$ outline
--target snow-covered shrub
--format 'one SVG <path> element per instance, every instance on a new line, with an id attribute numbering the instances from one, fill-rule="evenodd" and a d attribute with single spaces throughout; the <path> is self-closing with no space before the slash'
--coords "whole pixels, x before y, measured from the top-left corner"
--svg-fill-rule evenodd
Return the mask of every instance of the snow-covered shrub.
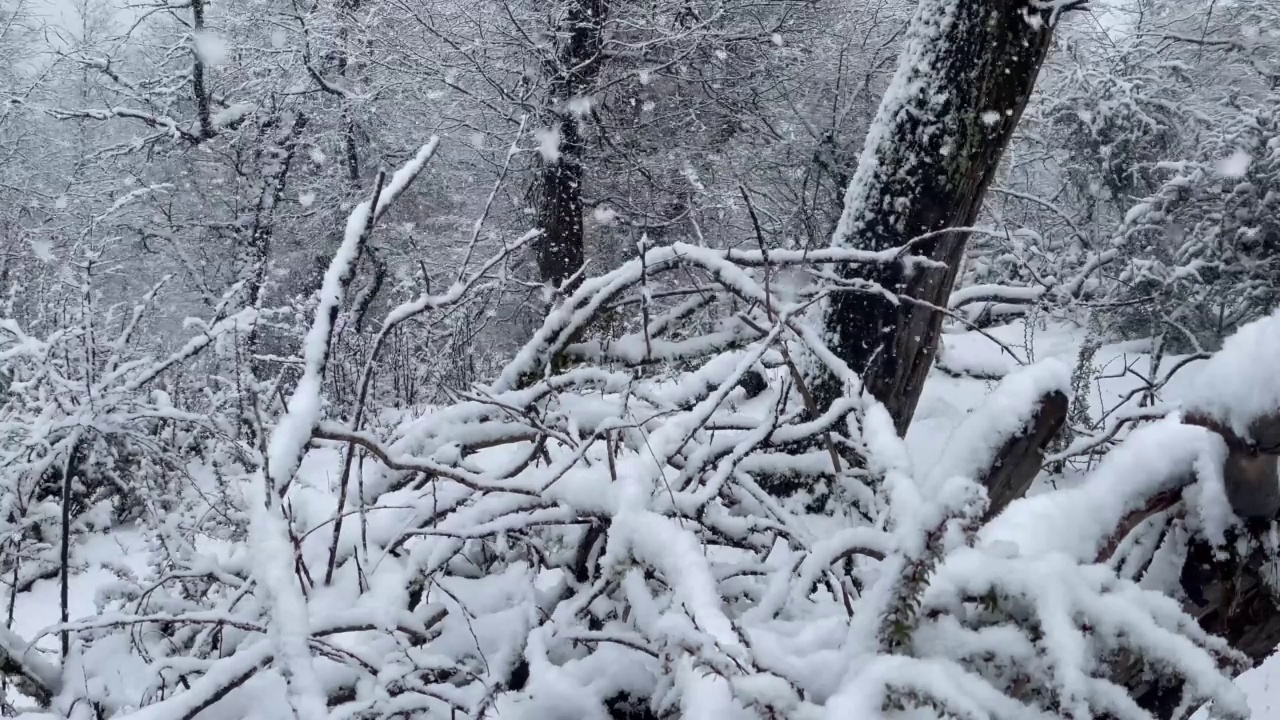
<path id="1" fill-rule="evenodd" d="M 1159 190 L 1131 208 L 1122 227 L 1124 241 L 1134 255 L 1120 277 L 1125 299 L 1152 298 L 1155 302 L 1136 305 L 1129 315 L 1151 316 L 1177 330 L 1167 335 L 1183 349 L 1215 348 L 1238 326 L 1267 314 L 1277 301 L 1277 282 L 1280 276 L 1280 120 L 1272 101 L 1263 106 L 1244 105 L 1214 128 L 1191 159 L 1160 164 L 1159 168 L 1167 174 Z M 1152 328 L 1152 322 L 1133 321 Z"/>
<path id="2" fill-rule="evenodd" d="M 226 425 L 214 414 L 213 393 L 201 393 L 184 373 L 191 359 L 246 328 L 250 313 L 230 314 L 202 327 L 176 352 L 156 356 L 140 339 L 163 282 L 132 307 L 97 308 L 91 281 L 86 274 L 79 295 L 62 315 L 50 319 L 38 337 L 11 318 L 0 319 L 0 357 L 7 379 L 0 401 L 0 548 L 0 570 L 22 592 L 37 580 L 55 575 L 67 560 L 59 555 L 81 530 L 106 528 L 173 508 L 182 492 L 177 481 L 193 457 L 198 458 L 208 439 L 228 436 Z M 175 394 L 192 401 L 187 409 L 175 406 Z"/>
<path id="3" fill-rule="evenodd" d="M 1043 310 L 1081 321 L 1082 305 L 1102 319 L 1111 338 L 1157 338 L 1169 352 L 1212 351 L 1239 326 L 1267 313 L 1275 303 L 1275 202 L 1276 76 L 1280 61 L 1274 28 L 1280 18 L 1273 3 L 1151 0 L 1134 5 L 1107 7 L 1104 21 L 1063 27 L 1008 157 L 1007 170 L 985 207 L 990 227 L 972 240 L 962 288 L 950 304 L 972 322 L 990 323 Z"/>
<path id="4" fill-rule="evenodd" d="M 245 499 L 231 505 L 191 493 L 147 530 L 155 546 L 149 575 L 123 577 L 99 596 L 100 613 L 25 638 L 0 633 L 0 667 L 53 717 L 648 718 L 1145 718 L 1124 680 L 1135 662 L 1185 687 L 1188 702 L 1211 700 L 1226 717 L 1245 713 L 1226 672 L 1241 659 L 1165 596 L 1118 577 L 1094 556 L 1131 505 L 1180 479 L 1176 471 L 1214 448 L 1167 423 L 1159 431 L 1182 450 L 1151 467 L 1141 438 L 1080 492 L 1017 502 L 985 529 L 986 491 L 975 478 L 1045 389 L 1069 390 L 1065 368 L 1007 380 L 992 406 L 952 439 L 954 456 L 975 459 L 926 476 L 917 473 L 889 415 L 809 325 L 808 312 L 831 289 L 819 283 L 798 294 L 774 282 L 784 267 L 890 262 L 898 251 L 718 251 L 676 243 L 652 249 L 609 273 L 583 281 L 493 380 L 411 416 L 386 433 L 366 430 L 364 388 L 377 367 L 377 343 L 361 371 L 353 417 L 326 405 L 323 389 L 333 334 L 347 305 L 352 272 L 376 220 L 422 165 L 420 160 L 355 211 L 320 292 L 301 354 L 302 370 L 283 416 L 263 422 L 262 446 L 246 449 L 250 473 L 233 479 Z M 392 309 L 381 322 L 378 344 L 406 320 L 445 313 L 494 277 L 506 250 L 446 288 Z M 797 357 L 824 364 L 845 386 L 830 408 L 813 407 Z M 191 533 L 183 524 L 218 512 L 227 533 Z M 628 331 L 600 337 L 593 324 L 620 312 Z M 43 638 L 64 632 L 70 641 L 60 662 L 44 650 Z M 1203 527 L 1222 527 L 1221 505 L 1205 504 L 1197 513 Z M 147 364 L 119 391 L 137 392 Z"/>

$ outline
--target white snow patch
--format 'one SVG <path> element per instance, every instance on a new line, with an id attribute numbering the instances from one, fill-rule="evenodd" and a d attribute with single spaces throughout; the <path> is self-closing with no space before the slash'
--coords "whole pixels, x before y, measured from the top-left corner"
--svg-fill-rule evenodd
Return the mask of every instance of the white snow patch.
<path id="1" fill-rule="evenodd" d="M 299 203 L 304 207 L 310 207 L 314 202 L 316 198 L 316 193 L 308 191 L 309 192 L 302 193 L 299 197 Z"/>
<path id="2" fill-rule="evenodd" d="M 592 212 L 592 219 L 599 225 L 605 226 L 613 224 L 616 220 L 619 214 L 614 210 L 604 205 L 599 205 L 594 208 Z"/>
<path id="3" fill-rule="evenodd" d="M 1258 666 L 1242 673 L 1234 682 L 1245 693 L 1253 718 L 1269 718 L 1280 717 L 1280 655 L 1273 655 Z M 1191 716 L 1191 720 L 1210 720 L 1209 707 L 1204 707 Z"/>
<path id="4" fill-rule="evenodd" d="M 538 143 L 539 152 L 544 162 L 551 164 L 557 163 L 560 158 L 560 152 L 561 134 L 558 128 L 553 127 L 535 130 L 534 135 Z"/>
<path id="5" fill-rule="evenodd" d="M 207 66 L 219 66 L 226 61 L 228 53 L 228 46 L 224 38 L 209 30 L 201 30 L 193 33 L 192 38 L 195 52 L 199 60 Z"/>
<path id="6" fill-rule="evenodd" d="M 42 260 L 51 261 L 56 259 L 53 249 L 53 244 L 48 238 L 38 238 L 31 241 L 31 248 L 36 257 Z"/>
<path id="7" fill-rule="evenodd" d="M 226 127 L 234 124 L 242 120 L 243 118 L 256 109 L 256 104 L 248 102 L 243 102 L 234 104 L 214 114 L 211 118 L 210 122 L 214 128 Z"/>
<path id="8" fill-rule="evenodd" d="M 1280 380 L 1275 373 L 1275 364 L 1280 358 L 1280 308 L 1267 317 L 1257 320 L 1242 327 L 1224 342 L 1223 348 L 1203 365 L 1196 377 L 1196 383 L 1185 396 L 1185 407 L 1227 423 L 1232 430 L 1243 437 L 1248 437 L 1250 426 L 1256 419 L 1280 413 Z"/>
<path id="9" fill-rule="evenodd" d="M 1216 169 L 1218 175 L 1225 178 L 1239 178 L 1244 176 L 1248 170 L 1252 162 L 1252 156 L 1247 152 L 1243 150 L 1236 150 L 1232 155 L 1218 162 Z"/>
<path id="10" fill-rule="evenodd" d="M 593 98 L 587 96 L 580 96 L 572 99 L 568 102 L 567 107 L 570 113 L 575 117 L 580 119 L 588 116 L 594 104 Z"/>

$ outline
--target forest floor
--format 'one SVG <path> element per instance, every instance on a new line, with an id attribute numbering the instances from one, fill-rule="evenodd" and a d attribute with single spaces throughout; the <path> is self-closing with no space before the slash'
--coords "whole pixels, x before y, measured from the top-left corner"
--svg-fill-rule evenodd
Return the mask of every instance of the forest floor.
<path id="1" fill-rule="evenodd" d="M 993 329 L 985 333 L 972 332 L 946 335 L 940 363 L 952 369 L 998 375 L 1029 361 L 1056 359 L 1074 368 L 1084 333 L 1079 328 L 1053 322 L 1027 327 L 1023 322 Z M 120 527 L 109 532 L 87 535 L 74 549 L 69 611 L 72 621 L 97 614 L 98 598 L 124 575 L 146 576 L 149 541 L 133 527 Z M 956 376 L 935 370 L 924 390 L 907 442 L 917 474 L 927 474 L 937 461 L 951 431 L 988 396 L 998 381 Z M 1138 377 L 1150 371 L 1150 357 L 1141 343 L 1103 345 L 1094 356 L 1095 376 L 1091 381 L 1090 408 L 1093 418 L 1102 410 L 1114 407 L 1121 397 L 1143 382 Z M 60 611 L 58 579 L 39 580 L 32 589 L 16 598 L 12 631 L 27 639 L 58 622 Z M 1274 657 L 1236 680 L 1248 696 L 1255 718 L 1280 717 L 1280 658 Z M 1175 405 L 1184 391 L 1195 386 L 1199 363 L 1192 363 L 1176 375 L 1162 393 L 1162 401 Z M 1088 471 L 1082 466 L 1055 477 L 1042 473 L 1031 493 L 1074 482 Z M 56 657 L 58 636 L 50 634 L 39 639 L 37 648 Z M 244 718 L 254 717 L 254 709 L 246 704 L 230 710 Z M 332 461 L 319 456 L 333 451 L 314 451 L 305 464 Z M 1195 720 L 1208 720 L 1204 710 L 1194 715 Z M 218 718 L 228 717 L 224 703 Z M 1177 358 L 1166 358 L 1165 367 L 1171 366 Z M 200 476 L 199 468 L 193 468 L 192 476 Z"/>

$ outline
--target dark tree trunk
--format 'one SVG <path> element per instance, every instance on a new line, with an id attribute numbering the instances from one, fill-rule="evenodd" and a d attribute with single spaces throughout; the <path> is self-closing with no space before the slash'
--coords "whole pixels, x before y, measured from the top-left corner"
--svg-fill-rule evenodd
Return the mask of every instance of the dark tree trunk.
<path id="1" fill-rule="evenodd" d="M 1052 391 L 1040 399 L 1038 409 L 1033 419 L 1022 433 L 1007 438 L 995 457 L 995 461 L 984 476 L 978 479 L 987 490 L 989 502 L 986 519 L 994 518 L 1011 502 L 1024 496 L 1039 473 L 1044 461 L 1044 451 L 1065 423 L 1068 412 L 1069 402 L 1067 396 L 1059 391 Z"/>
<path id="2" fill-rule="evenodd" d="M 569 0 L 570 5 L 562 26 L 562 40 L 550 68 L 549 104 L 553 127 L 560 140 L 555 153 L 544 153 L 537 188 L 537 223 L 543 233 L 534 244 L 540 277 L 545 282 L 559 288 L 580 270 L 584 261 L 583 233 L 582 166 L 583 146 L 575 103 L 589 93 L 602 63 L 601 49 L 603 25 L 608 9 L 607 0 Z"/>
<path id="3" fill-rule="evenodd" d="M 535 245 L 536 257 L 541 280 L 559 288 L 582 267 L 584 260 L 584 230 L 581 188 L 583 171 L 580 161 L 579 135 L 575 118 L 568 117 L 560 120 L 560 156 L 554 161 L 545 161 L 540 176 L 537 223 L 542 232 Z"/>
<path id="4" fill-rule="evenodd" d="M 944 266 L 905 273 L 902 265 L 846 268 L 844 280 L 873 280 L 904 299 L 896 303 L 882 295 L 848 290 L 833 297 L 826 311 L 825 326 L 833 350 L 864 378 L 869 390 L 887 406 L 901 434 L 909 424 L 936 351 L 942 316 L 934 307 L 945 306 L 961 262 L 967 235 L 940 230 L 972 226 L 1002 155 L 1027 102 L 1051 40 L 1056 14 L 1036 8 L 1027 0 L 922 0 L 913 21 L 894 83 L 883 100 L 856 175 L 850 185 L 833 244 L 877 250 L 904 245 L 916 238 L 912 252 L 941 262 Z M 830 375 L 816 379 L 816 394 L 823 407 L 843 392 L 838 380 Z"/>
<path id="5" fill-rule="evenodd" d="M 191 76 L 193 97 L 196 103 L 198 126 L 197 133 L 200 140 L 211 138 L 214 134 L 210 104 L 210 96 L 207 88 L 205 74 L 205 63 L 197 44 L 203 40 L 199 35 L 205 28 L 204 10 L 205 10 L 204 0 L 191 0 L 192 15 L 193 45 L 192 50 L 193 58 Z"/>
<path id="6" fill-rule="evenodd" d="M 241 250 L 240 266 L 247 276 L 246 293 L 248 301 L 253 307 L 261 308 L 265 299 L 267 270 L 272 252 L 272 241 L 276 208 L 286 190 L 289 170 L 296 153 L 301 135 L 307 124 L 307 116 L 298 112 L 286 126 L 286 118 L 277 116 L 265 123 L 262 141 L 264 145 L 260 159 L 260 183 L 253 221 Z M 256 323 L 245 338 L 245 346 L 251 353 L 256 352 L 259 338 L 259 327 Z M 265 367 L 255 361 L 255 367 L 260 370 Z"/>
<path id="7" fill-rule="evenodd" d="M 359 187 L 360 177 L 360 167 L 357 138 L 359 131 L 356 119 L 355 109 L 350 98 L 344 96 L 342 110 L 344 156 L 348 177 L 353 186 Z M 348 26 L 351 15 L 360 9 L 361 0 L 339 0 L 338 6 L 343 18 L 338 34 L 337 63 L 337 73 L 346 79 L 349 64 L 349 52 L 350 34 Z"/>

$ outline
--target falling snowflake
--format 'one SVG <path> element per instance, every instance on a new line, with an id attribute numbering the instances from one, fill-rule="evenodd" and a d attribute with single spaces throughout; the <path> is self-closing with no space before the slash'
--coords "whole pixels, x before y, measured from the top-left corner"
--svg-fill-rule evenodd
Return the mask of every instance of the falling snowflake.
<path id="1" fill-rule="evenodd" d="M 1228 157 L 1218 162 L 1216 170 L 1219 176 L 1226 178 L 1239 178 L 1244 176 L 1248 170 L 1252 162 L 1252 156 L 1248 153 L 1242 150 L 1238 150 Z"/>

